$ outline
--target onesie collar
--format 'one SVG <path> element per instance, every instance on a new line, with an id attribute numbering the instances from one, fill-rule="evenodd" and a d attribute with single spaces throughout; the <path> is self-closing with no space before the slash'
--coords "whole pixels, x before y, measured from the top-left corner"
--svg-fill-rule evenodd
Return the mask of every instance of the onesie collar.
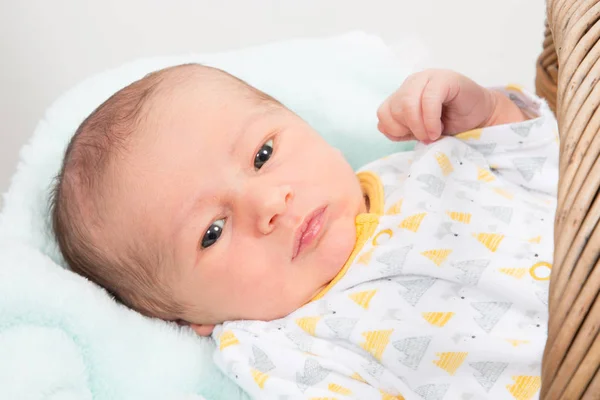
<path id="1" fill-rule="evenodd" d="M 370 205 L 369 213 L 362 213 L 357 216 L 355 221 L 356 229 L 356 240 L 354 248 L 351 254 L 340 271 L 329 284 L 316 294 L 310 301 L 315 301 L 320 299 L 334 286 L 342 279 L 358 254 L 375 231 L 379 222 L 379 217 L 383 214 L 384 202 L 384 193 L 382 185 L 378 177 L 374 173 L 366 171 L 357 174 L 363 193 L 368 197 Z"/>

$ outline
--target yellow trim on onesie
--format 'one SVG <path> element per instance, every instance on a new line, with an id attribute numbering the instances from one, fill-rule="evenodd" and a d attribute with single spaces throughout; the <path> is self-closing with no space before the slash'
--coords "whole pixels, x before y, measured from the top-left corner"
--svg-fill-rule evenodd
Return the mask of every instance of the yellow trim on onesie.
<path id="1" fill-rule="evenodd" d="M 364 171 L 357 174 L 360 184 L 362 192 L 369 198 L 370 207 L 368 212 L 379 216 L 384 214 L 384 190 L 379 177 L 375 173 L 368 171 Z"/>
<path id="2" fill-rule="evenodd" d="M 384 193 L 382 185 L 377 175 L 371 172 L 362 172 L 357 174 L 364 194 L 369 198 L 370 206 L 370 212 L 357 215 L 355 222 L 356 226 L 356 242 L 353 251 L 338 274 L 334 278 L 331 282 L 314 296 L 310 301 L 315 301 L 321 298 L 334 286 L 343 278 L 352 263 L 365 244 L 373 234 L 379 223 L 379 216 L 383 214 L 384 202 Z"/>

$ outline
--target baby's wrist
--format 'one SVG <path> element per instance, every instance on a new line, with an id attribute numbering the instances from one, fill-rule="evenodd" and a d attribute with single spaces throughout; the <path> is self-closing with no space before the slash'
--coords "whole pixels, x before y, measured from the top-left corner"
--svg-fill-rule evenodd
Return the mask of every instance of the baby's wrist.
<path id="1" fill-rule="evenodd" d="M 514 102 L 503 93 L 497 90 L 491 89 L 485 89 L 489 91 L 490 97 L 493 105 L 491 114 L 487 120 L 479 127 L 481 128 L 505 124 L 522 122 L 528 120 L 529 118 Z"/>

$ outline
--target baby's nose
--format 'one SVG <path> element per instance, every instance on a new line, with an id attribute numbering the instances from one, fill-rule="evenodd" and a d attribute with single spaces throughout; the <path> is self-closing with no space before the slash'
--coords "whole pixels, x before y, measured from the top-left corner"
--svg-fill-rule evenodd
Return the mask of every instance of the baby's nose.
<path id="1" fill-rule="evenodd" d="M 262 192 L 256 196 L 253 206 L 257 212 L 256 218 L 258 230 L 264 234 L 268 234 L 274 230 L 282 215 L 284 215 L 288 209 L 289 204 L 293 198 L 293 193 L 292 188 L 288 185 L 282 185 L 260 191 Z"/>

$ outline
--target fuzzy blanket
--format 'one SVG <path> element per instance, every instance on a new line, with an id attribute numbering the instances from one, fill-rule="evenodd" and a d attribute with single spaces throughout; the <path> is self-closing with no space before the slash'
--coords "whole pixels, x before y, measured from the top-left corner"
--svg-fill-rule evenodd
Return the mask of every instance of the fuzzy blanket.
<path id="1" fill-rule="evenodd" d="M 391 144 L 376 129 L 376 108 L 424 58 L 425 52 L 419 41 L 411 40 L 399 42 L 393 51 L 376 37 L 355 32 L 332 38 L 288 41 L 221 54 L 176 56 L 140 60 L 103 73 L 85 81 L 58 99 L 49 109 L 38 125 L 29 143 L 22 149 L 18 170 L 4 199 L 4 207 L 0 215 L 0 399 L 7 399 L 215 399 L 230 399 L 246 398 L 244 394 L 216 369 L 211 360 L 213 345 L 210 340 L 197 337 L 189 329 L 146 318 L 118 304 L 101 288 L 66 269 L 48 229 L 47 201 L 52 179 L 57 174 L 64 149 L 70 137 L 86 115 L 118 89 L 156 69 L 187 62 L 199 62 L 225 69 L 272 95 L 297 112 L 323 134 L 328 141 L 342 150 L 355 168 L 372 159 L 407 148 L 405 144 Z"/>

